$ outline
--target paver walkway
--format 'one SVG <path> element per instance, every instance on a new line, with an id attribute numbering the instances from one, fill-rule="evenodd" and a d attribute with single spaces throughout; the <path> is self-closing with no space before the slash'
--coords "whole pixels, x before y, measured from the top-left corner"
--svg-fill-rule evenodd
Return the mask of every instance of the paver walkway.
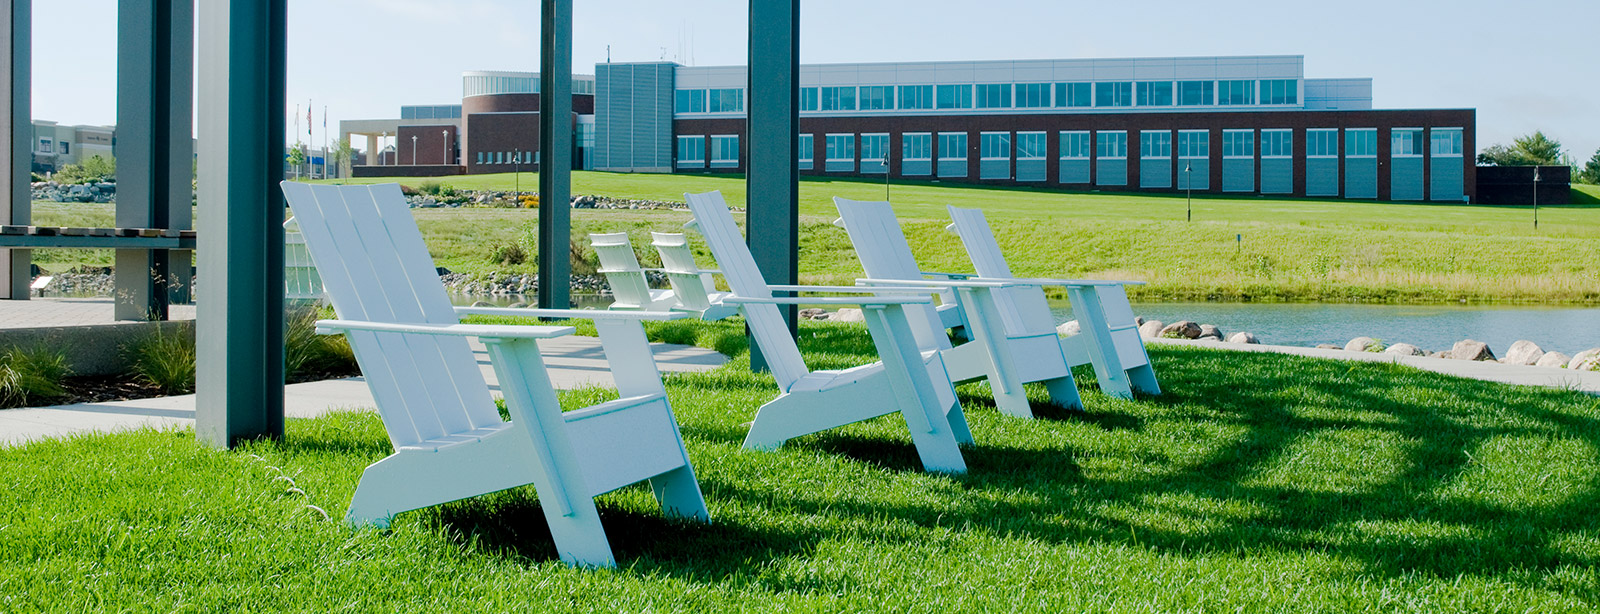
<path id="1" fill-rule="evenodd" d="M 111 298 L 37 298 L 23 301 L 0 301 L 0 329 L 23 328 L 44 328 L 53 327 L 119 324 L 114 318 L 114 304 Z M 169 307 L 169 320 L 191 320 L 195 318 L 195 305 L 173 305 Z"/>
<path id="2" fill-rule="evenodd" d="M 195 395 L 39 408 L 0 410 L 0 446 L 14 445 L 47 438 L 59 438 L 87 432 L 103 432 L 150 427 L 193 427 L 195 411 Z M 539 342 L 552 381 L 559 390 L 589 386 L 615 386 L 598 338 L 568 336 Z M 291 417 L 314 417 L 334 411 L 375 407 L 366 383 L 360 377 L 290 385 L 285 388 L 285 414 Z M 729 360 L 726 356 L 708 349 L 681 345 L 651 344 L 659 369 L 665 373 L 701 371 L 715 368 Z M 472 339 L 473 349 L 480 367 L 492 389 L 499 390 L 485 347 Z"/>

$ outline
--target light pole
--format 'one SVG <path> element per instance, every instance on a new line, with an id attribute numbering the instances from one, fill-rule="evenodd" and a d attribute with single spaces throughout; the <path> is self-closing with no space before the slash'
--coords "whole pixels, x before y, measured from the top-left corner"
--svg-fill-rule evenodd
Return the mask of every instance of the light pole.
<path id="1" fill-rule="evenodd" d="M 1541 178 L 1539 172 L 1539 167 L 1535 165 L 1533 177 L 1533 214 L 1534 229 L 1538 230 L 1538 188 Z"/>
<path id="2" fill-rule="evenodd" d="M 377 150 L 379 165 L 383 165 L 382 162 L 382 157 L 384 146 L 384 142 L 387 138 L 387 133 L 385 130 L 380 138 L 376 146 Z"/>
<path id="3" fill-rule="evenodd" d="M 442 164 L 447 165 L 451 164 L 449 131 L 441 131 L 443 143 L 443 160 Z"/>
<path id="4" fill-rule="evenodd" d="M 520 147 L 515 150 L 513 161 L 514 169 L 515 184 L 516 200 L 519 207 L 521 203 L 520 182 Z"/>
<path id="5" fill-rule="evenodd" d="M 883 167 L 885 176 L 885 202 L 889 202 L 890 180 L 890 174 L 889 159 L 886 153 L 885 156 L 880 160 Z"/>
<path id="6" fill-rule="evenodd" d="M 413 141 L 413 165 L 418 165 L 417 152 L 418 135 L 413 135 L 412 139 Z"/>
<path id="7" fill-rule="evenodd" d="M 1184 170 L 1185 176 L 1185 182 L 1187 191 L 1186 222 L 1192 223 L 1192 163 L 1187 163 Z"/>

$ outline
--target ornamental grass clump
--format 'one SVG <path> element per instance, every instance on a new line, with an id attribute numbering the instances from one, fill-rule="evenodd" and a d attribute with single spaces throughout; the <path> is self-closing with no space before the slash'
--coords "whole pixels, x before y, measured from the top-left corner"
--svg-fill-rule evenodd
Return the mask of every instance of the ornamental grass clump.
<path id="1" fill-rule="evenodd" d="M 354 375 L 359 372 L 352 349 L 343 335 L 318 335 L 315 330 L 316 320 L 336 318 L 330 307 L 304 307 L 292 309 L 287 313 L 284 339 L 285 345 L 285 373 L 290 380 L 301 380 L 320 374 Z"/>
<path id="2" fill-rule="evenodd" d="M 71 373 L 65 356 L 62 352 L 41 348 L 12 348 L 0 353 L 0 407 L 8 408 L 29 406 L 64 396 L 65 392 L 61 381 Z"/>
<path id="3" fill-rule="evenodd" d="M 195 381 L 196 349 L 193 334 L 187 331 L 158 330 L 157 332 L 134 344 L 129 348 L 130 358 L 130 373 L 136 380 L 154 387 L 167 394 L 187 394 L 194 391 Z"/>

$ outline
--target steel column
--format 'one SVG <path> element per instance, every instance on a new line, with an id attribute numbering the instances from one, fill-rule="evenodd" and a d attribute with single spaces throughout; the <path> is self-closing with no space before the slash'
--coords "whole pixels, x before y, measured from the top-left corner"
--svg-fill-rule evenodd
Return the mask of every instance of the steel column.
<path id="1" fill-rule="evenodd" d="M 197 440 L 225 448 L 245 439 L 283 436 L 284 233 L 281 224 L 286 217 L 279 183 L 284 175 L 286 27 L 287 0 L 202 0 L 200 7 L 199 124 L 200 150 L 199 163 L 200 257 L 204 274 L 197 301 Z"/>
<path id="2" fill-rule="evenodd" d="M 749 12 L 749 41 L 747 153 L 747 243 L 768 284 L 791 285 L 798 282 L 797 256 L 798 252 L 798 65 L 799 0 L 751 0 Z M 765 370 L 765 363 L 752 339 L 751 346 L 752 369 Z M 787 320 L 792 333 L 797 330 L 797 307 L 786 306 Z"/>
<path id="3" fill-rule="evenodd" d="M 118 138 L 115 146 L 118 163 L 118 195 L 116 222 L 117 227 L 190 229 L 192 221 L 190 190 L 192 152 L 191 129 L 193 84 L 192 63 L 194 12 L 193 0 L 119 0 L 118 71 Z M 117 250 L 115 257 L 115 318 L 119 320 L 165 320 L 170 301 L 184 301 L 188 295 L 192 252 L 159 250 Z"/>
<path id="4" fill-rule="evenodd" d="M 573 137 L 572 96 L 572 0 L 543 0 L 541 15 L 542 35 L 540 84 L 539 240 L 538 247 L 539 284 L 538 307 L 564 309 L 570 307 L 570 202 Z"/>
<path id="5" fill-rule="evenodd" d="M 31 223 L 31 181 L 33 130 L 31 114 L 31 0 L 0 0 L 0 73 L 0 126 L 0 142 L 10 146 L 0 148 L 0 186 L 0 192 L 8 202 L 0 203 L 0 223 L 11 225 L 27 225 Z M 0 249 L 0 299 L 28 299 L 31 280 L 31 251 L 26 249 Z"/>

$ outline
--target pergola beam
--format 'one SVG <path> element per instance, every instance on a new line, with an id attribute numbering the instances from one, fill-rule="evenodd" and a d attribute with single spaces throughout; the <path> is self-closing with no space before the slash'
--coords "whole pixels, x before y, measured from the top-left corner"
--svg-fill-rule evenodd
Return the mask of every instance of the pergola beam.
<path id="1" fill-rule="evenodd" d="M 539 182 L 538 304 L 540 308 L 565 309 L 570 306 L 570 220 L 571 216 L 570 201 L 573 136 L 572 115 L 572 0 L 543 0 L 541 9 L 540 142 Z"/>
<path id="2" fill-rule="evenodd" d="M 747 243 L 767 283 L 777 285 L 798 284 L 798 170 L 797 166 L 799 74 L 798 63 L 799 0 L 750 0 L 749 29 L 747 184 Z M 752 369 L 765 369 L 765 363 L 752 339 L 751 348 Z M 787 306 L 787 320 L 792 333 L 797 330 L 797 307 Z"/>

